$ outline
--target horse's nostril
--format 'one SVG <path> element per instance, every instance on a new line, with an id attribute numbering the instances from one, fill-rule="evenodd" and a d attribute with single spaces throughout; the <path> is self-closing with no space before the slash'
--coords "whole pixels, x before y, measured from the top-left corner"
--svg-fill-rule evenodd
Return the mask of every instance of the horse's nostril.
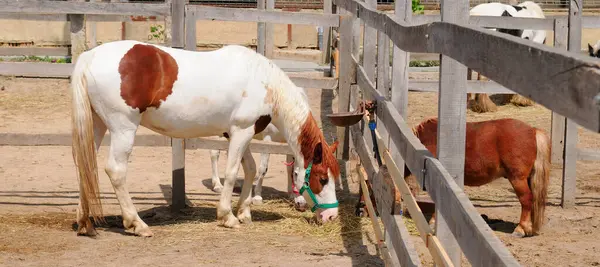
<path id="1" fill-rule="evenodd" d="M 331 221 L 335 219 L 335 217 L 336 216 L 332 215 L 328 217 L 330 218 L 327 220 Z"/>

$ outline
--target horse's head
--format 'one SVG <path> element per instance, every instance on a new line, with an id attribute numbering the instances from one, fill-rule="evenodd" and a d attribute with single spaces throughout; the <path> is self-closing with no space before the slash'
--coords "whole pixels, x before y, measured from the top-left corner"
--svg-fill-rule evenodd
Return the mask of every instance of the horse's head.
<path id="1" fill-rule="evenodd" d="M 323 222 L 334 220 L 338 214 L 338 204 L 335 189 L 335 180 L 339 178 L 340 174 L 339 164 L 334 154 L 338 144 L 336 140 L 330 147 L 325 141 L 319 129 L 317 128 L 310 132 L 304 131 L 300 138 L 301 142 L 302 152 L 304 156 L 303 164 L 296 165 L 294 172 L 294 182 L 300 193 L 303 197 L 311 211 L 316 212 L 317 218 Z M 314 130 L 319 130 L 319 135 L 314 135 Z"/>

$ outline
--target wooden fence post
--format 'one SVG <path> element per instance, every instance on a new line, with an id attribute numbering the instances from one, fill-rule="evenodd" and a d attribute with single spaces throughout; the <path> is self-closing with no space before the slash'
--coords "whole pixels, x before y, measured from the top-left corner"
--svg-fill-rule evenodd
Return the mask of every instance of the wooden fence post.
<path id="1" fill-rule="evenodd" d="M 577 124 L 569 118 L 566 119 L 563 165 L 562 197 L 561 206 L 564 208 L 572 208 L 575 204 L 576 182 L 577 145 L 578 141 L 578 131 Z M 582 20 L 581 10 L 582 6 L 582 0 L 571 0 L 569 6 L 568 29 L 568 51 L 579 53 L 581 49 L 581 42 Z"/>
<path id="2" fill-rule="evenodd" d="M 321 61 L 322 64 L 330 63 L 331 49 L 332 32 L 332 28 L 330 27 L 323 27 L 322 40 L 323 40 L 322 45 L 320 48 L 322 54 Z M 323 13 L 326 14 L 332 14 L 332 0 L 323 0 Z M 323 26 L 319 26 L 317 27 L 321 27 Z"/>
<path id="3" fill-rule="evenodd" d="M 257 22 L 257 53 L 262 54 L 260 55 L 265 55 L 266 39 L 266 26 L 265 22 Z M 257 0 L 257 9 L 260 10 L 264 10 L 266 7 L 266 0 Z"/>
<path id="4" fill-rule="evenodd" d="M 75 63 L 79 55 L 87 50 L 86 39 L 86 23 L 84 14 L 69 14 L 70 26 L 71 55 L 71 62 Z M 70 0 L 76 2 L 85 2 L 85 0 Z"/>
<path id="5" fill-rule="evenodd" d="M 439 94 L 437 153 L 438 158 L 443 165 L 454 178 L 459 187 L 464 188 L 464 166 L 466 127 L 466 87 L 467 67 L 452 58 L 442 55 L 441 58 Z M 455 266 L 461 266 L 461 251 L 456 239 L 449 228 L 446 221 L 439 209 L 440 205 L 436 205 L 436 234 Z M 443 0 L 441 4 L 441 21 L 446 22 L 464 24 L 468 24 L 469 0 Z M 435 203 L 445 202 L 443 195 L 438 195 Z"/>
<path id="6" fill-rule="evenodd" d="M 272 23 L 266 23 L 265 28 L 265 54 L 264 54 L 267 58 L 272 59 L 274 55 L 274 24 Z M 275 8 L 275 0 L 266 0 L 266 9 L 269 11 L 273 11 Z"/>
<path id="7" fill-rule="evenodd" d="M 551 163 L 562 163 L 563 161 L 564 146 L 565 126 L 565 117 L 553 111 L 552 110 L 551 119 L 551 138 L 552 142 L 551 153 Z M 554 47 L 562 49 L 567 49 L 567 40 L 568 34 L 567 29 L 568 25 L 568 21 L 564 19 L 556 19 L 554 22 Z"/>
<path id="8" fill-rule="evenodd" d="M 340 67 L 339 74 L 338 112 L 345 112 L 349 111 L 350 101 L 350 89 L 353 78 L 352 75 L 352 69 L 354 65 L 352 59 L 352 52 L 353 26 L 354 22 L 352 16 L 347 14 L 344 10 L 343 15 L 340 15 L 340 27 L 339 25 L 340 40 L 338 45 L 339 49 L 339 55 Z M 337 158 L 344 160 L 349 160 L 349 145 L 350 141 L 349 136 L 349 127 L 337 127 L 337 137 L 340 143 L 342 149 L 337 149 Z"/>
<path id="9" fill-rule="evenodd" d="M 183 48 L 194 51 L 196 50 L 196 19 L 192 14 L 186 18 L 186 14 L 185 7 L 188 0 L 168 0 L 171 5 L 170 25 L 166 22 L 165 28 L 169 27 L 170 32 L 170 36 L 167 36 L 167 43 L 170 42 L 170 46 L 176 48 Z M 185 139 L 171 138 L 172 156 L 172 203 L 171 207 L 173 211 L 178 211 L 185 207 L 185 201 L 186 197 L 185 188 Z"/>

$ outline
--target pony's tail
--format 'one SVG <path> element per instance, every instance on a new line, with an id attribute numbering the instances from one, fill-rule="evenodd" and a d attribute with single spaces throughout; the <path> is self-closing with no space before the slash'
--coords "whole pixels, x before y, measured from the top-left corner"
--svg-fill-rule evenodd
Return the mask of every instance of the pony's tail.
<path id="1" fill-rule="evenodd" d="M 94 141 L 92 110 L 88 95 L 87 80 L 88 67 L 93 56 L 92 52 L 88 51 L 81 54 L 77 60 L 71 78 L 72 100 L 72 110 L 71 114 L 72 124 L 72 154 L 79 180 L 80 198 L 81 203 L 80 207 L 83 217 L 87 217 L 91 215 L 95 221 L 102 220 L 103 214 L 100 198 L 98 179 L 96 152 Z"/>
<path id="2" fill-rule="evenodd" d="M 533 196 L 533 206 L 531 213 L 533 233 L 536 234 L 541 228 L 543 224 L 546 204 L 547 194 L 551 164 L 550 161 L 551 146 L 549 137 L 545 132 L 537 128 L 535 137 L 536 141 L 537 153 L 532 172 L 529 178 L 530 180 L 530 185 Z"/>

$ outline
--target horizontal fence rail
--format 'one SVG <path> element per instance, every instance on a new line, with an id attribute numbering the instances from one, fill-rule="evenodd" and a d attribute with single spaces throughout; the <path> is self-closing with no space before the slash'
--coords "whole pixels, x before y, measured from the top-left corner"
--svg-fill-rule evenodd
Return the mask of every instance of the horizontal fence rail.
<path id="1" fill-rule="evenodd" d="M 136 3 L 114 3 L 92 2 L 78 2 L 56 1 L 20 0 L 16 1 L 12 0 L 0 0 L 0 12 L 5 13 L 19 13 L 42 14 L 84 14 L 107 15 L 136 15 L 157 16 L 161 15 L 165 16 L 171 14 L 171 8 L 170 4 L 160 3 L 162 4 Z"/>
<path id="2" fill-rule="evenodd" d="M 339 27 L 339 16 L 331 14 L 305 13 L 281 11 L 275 11 L 248 9 L 237 9 L 217 7 L 186 5 L 186 12 L 193 12 L 192 15 L 198 20 L 240 21 L 251 22 L 264 22 L 286 24 L 301 24 L 322 26 L 331 27 Z"/>

